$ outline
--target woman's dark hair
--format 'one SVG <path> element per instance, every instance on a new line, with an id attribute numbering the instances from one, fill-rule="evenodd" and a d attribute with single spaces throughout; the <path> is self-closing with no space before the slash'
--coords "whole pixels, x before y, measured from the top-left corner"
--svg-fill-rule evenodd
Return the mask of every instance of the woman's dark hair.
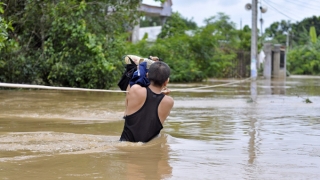
<path id="1" fill-rule="evenodd" d="M 148 78 L 153 85 L 156 86 L 161 87 L 168 78 L 169 78 L 170 74 L 170 67 L 165 63 L 161 61 L 156 61 L 158 62 L 154 62 L 150 67 L 148 73 Z"/>

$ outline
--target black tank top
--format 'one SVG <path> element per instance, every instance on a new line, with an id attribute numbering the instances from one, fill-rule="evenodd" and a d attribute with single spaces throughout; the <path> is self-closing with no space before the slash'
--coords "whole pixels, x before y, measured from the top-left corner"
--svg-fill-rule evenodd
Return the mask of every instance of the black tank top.
<path id="1" fill-rule="evenodd" d="M 160 103 L 164 96 L 164 94 L 157 94 L 153 92 L 147 86 L 147 95 L 146 100 L 142 107 L 136 112 L 130 115 L 125 116 L 125 121 L 124 128 L 122 134 L 119 141 L 141 142 L 147 142 L 151 140 L 153 138 L 158 135 L 163 127 L 158 115 L 158 107 Z"/>

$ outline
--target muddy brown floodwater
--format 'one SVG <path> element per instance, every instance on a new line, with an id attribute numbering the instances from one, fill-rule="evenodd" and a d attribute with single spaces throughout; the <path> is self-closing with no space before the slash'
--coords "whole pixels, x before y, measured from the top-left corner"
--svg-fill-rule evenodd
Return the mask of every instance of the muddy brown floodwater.
<path id="1" fill-rule="evenodd" d="M 145 179 L 149 180 L 166 179 L 233 179 L 258 180 L 283 179 L 320 179 L 320 77 L 302 76 L 291 76 L 284 81 L 259 79 L 255 82 L 245 82 L 203 89 L 193 90 L 188 89 L 194 87 L 218 85 L 238 81 L 234 79 L 215 79 L 200 83 L 178 84 L 170 84 L 170 89 L 181 90 L 170 93 L 175 100 L 174 107 L 159 137 L 145 144 L 118 142 L 123 125 L 122 117 L 125 97 L 123 93 L 40 90 L 0 90 L 0 180 L 68 179 Z M 313 103 L 305 103 L 308 99 Z"/>

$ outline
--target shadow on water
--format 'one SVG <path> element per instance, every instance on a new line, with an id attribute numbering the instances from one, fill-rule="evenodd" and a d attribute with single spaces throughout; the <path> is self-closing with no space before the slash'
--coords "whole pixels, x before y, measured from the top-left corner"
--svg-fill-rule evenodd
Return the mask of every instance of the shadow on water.
<path id="1" fill-rule="evenodd" d="M 320 165 L 320 145 L 319 141 L 320 127 L 320 77 L 292 76 L 283 81 L 262 79 L 252 82 L 244 82 L 215 87 L 213 86 L 238 81 L 233 79 L 215 79 L 200 83 L 178 84 L 170 84 L 170 88 L 177 90 L 170 95 L 175 99 L 175 104 L 160 136 L 149 143 L 130 143 L 118 141 L 123 125 L 124 93 L 75 92 L 32 90 L 0 90 L 0 178 L 5 179 L 317 179 L 320 175 L 318 169 Z M 187 88 L 210 86 L 210 88 L 191 90 Z M 312 103 L 306 103 L 305 98 L 311 99 Z"/>

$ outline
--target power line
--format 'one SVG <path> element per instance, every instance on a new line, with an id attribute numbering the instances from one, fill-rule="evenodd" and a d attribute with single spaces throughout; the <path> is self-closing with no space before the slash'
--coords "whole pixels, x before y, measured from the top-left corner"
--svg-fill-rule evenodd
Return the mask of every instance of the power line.
<path id="1" fill-rule="evenodd" d="M 264 0 L 268 5 L 269 6 L 274 10 L 277 12 L 290 19 L 290 20 L 297 21 L 296 15 L 300 13 L 295 13 L 294 10 L 289 9 L 288 7 L 284 7 L 284 5 L 278 4 L 270 0 Z M 280 7 L 280 11 L 279 9 Z M 292 15 L 289 15 L 290 14 Z"/>
<path id="2" fill-rule="evenodd" d="M 308 3 L 296 0 L 292 1 L 290 0 L 286 0 L 287 2 L 286 6 L 285 7 L 282 3 L 281 5 L 276 3 L 271 0 L 267 0 L 267 2 L 265 1 L 267 3 L 271 6 L 272 6 L 273 9 L 277 9 L 276 11 L 284 15 L 284 12 L 286 12 L 290 13 L 295 16 L 299 15 L 303 12 L 304 13 L 307 11 L 303 10 L 300 10 L 306 8 L 307 10 L 308 8 L 307 13 L 314 12 L 316 13 L 314 14 L 319 14 L 320 9 L 316 9 L 314 8 L 318 6 L 316 5 L 315 5 L 312 7 L 311 8 L 312 4 L 310 4 L 309 0 Z M 297 7 L 292 9 L 288 8 L 289 5 Z M 293 19 L 292 16 L 288 16 L 288 14 L 285 14 L 285 16 L 291 19 Z M 281 11 L 279 12 L 280 11 L 276 8 L 274 7 L 281 7 Z M 270 4 L 270 3 L 274 4 L 273 6 L 271 5 Z M 299 3 L 295 2 L 297 1 L 301 3 Z M 311 1 L 314 2 L 316 1 Z M 303 3 L 305 4 L 300 4 Z"/>
<path id="3" fill-rule="evenodd" d="M 316 5 L 312 6 L 312 5 L 305 2 L 306 1 L 293 0 L 295 1 L 285 0 L 286 1 L 289 3 L 290 3 L 303 7 L 314 10 L 320 11 L 320 8 L 315 8 L 318 6 Z"/>
<path id="4" fill-rule="evenodd" d="M 269 3 L 271 3 L 276 4 L 270 1 L 264 0 L 265 3 L 273 9 L 279 13 L 283 15 L 292 20 L 297 21 L 296 19 L 292 18 L 279 10 Z"/>
<path id="5" fill-rule="evenodd" d="M 319 2 L 314 2 L 318 4 L 313 4 L 311 3 L 315 1 L 309 1 L 311 0 L 307 1 L 296 0 L 290 1 L 292 0 L 285 0 L 288 1 L 293 4 L 298 4 L 296 5 L 307 7 L 312 9 L 317 8 L 314 10 L 320 10 L 320 7 Z"/>

